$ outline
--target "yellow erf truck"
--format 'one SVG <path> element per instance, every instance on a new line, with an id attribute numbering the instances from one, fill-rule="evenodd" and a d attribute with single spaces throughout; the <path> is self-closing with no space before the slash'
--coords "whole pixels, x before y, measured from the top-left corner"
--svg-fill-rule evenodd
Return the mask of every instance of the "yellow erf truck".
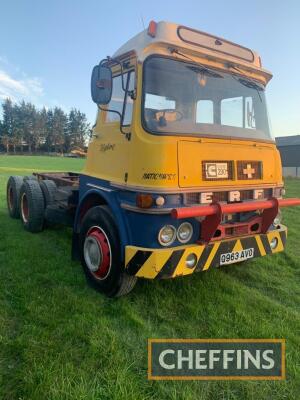
<path id="1" fill-rule="evenodd" d="M 25 229 L 32 232 L 40 231 L 49 223 L 65 223 L 73 228 L 72 256 L 81 260 L 86 276 L 94 287 L 109 296 L 119 296 L 130 292 L 138 278 L 155 279 L 173 278 L 282 251 L 286 243 L 287 228 L 281 225 L 279 207 L 299 205 L 300 199 L 283 199 L 284 192 L 280 157 L 270 132 L 264 89 L 273 75 L 262 67 L 261 59 L 254 51 L 221 38 L 173 23 L 151 21 L 148 28 L 127 42 L 114 55 L 103 60 L 93 69 L 91 81 L 92 100 L 97 104 L 98 111 L 84 171 L 79 175 L 70 172 L 37 174 L 30 177 L 10 177 L 7 188 L 7 202 L 10 215 L 16 218 L 20 216 Z"/>

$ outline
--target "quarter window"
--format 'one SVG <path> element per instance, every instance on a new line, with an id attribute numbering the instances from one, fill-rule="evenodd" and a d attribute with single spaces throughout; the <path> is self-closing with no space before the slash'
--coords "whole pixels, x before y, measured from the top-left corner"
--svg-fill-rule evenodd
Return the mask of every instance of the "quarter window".
<path id="1" fill-rule="evenodd" d="M 112 97 L 110 103 L 108 104 L 107 109 L 117 111 L 121 114 L 122 114 L 124 98 L 124 92 L 122 88 L 122 82 L 121 75 L 120 75 L 113 78 L 113 84 Z M 106 115 L 106 122 L 111 122 L 120 121 L 120 118 L 117 113 L 111 112 L 107 112 Z"/>
<path id="2" fill-rule="evenodd" d="M 125 103 L 124 108 L 124 112 L 123 125 L 130 125 L 132 121 L 133 105 L 133 100 L 127 92 L 126 100 Z M 128 91 L 132 91 L 134 90 L 135 80 L 135 74 L 133 71 L 129 73 L 128 80 L 129 78 L 128 85 Z"/>

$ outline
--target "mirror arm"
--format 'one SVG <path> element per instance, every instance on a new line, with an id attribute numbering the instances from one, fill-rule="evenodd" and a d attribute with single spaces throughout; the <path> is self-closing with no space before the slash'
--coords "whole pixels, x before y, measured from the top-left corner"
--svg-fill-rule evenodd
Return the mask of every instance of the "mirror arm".
<path id="1" fill-rule="evenodd" d="M 115 113 L 119 115 L 119 116 L 121 120 L 122 116 L 120 112 L 118 111 L 106 108 L 102 108 L 100 104 L 98 104 L 98 108 L 102 111 Z"/>
<path id="2" fill-rule="evenodd" d="M 115 59 L 110 57 L 111 56 L 107 56 L 107 59 L 106 60 L 102 60 L 102 61 L 106 61 L 111 62 L 120 66 L 121 72 L 122 88 L 124 92 L 126 92 L 126 88 L 124 83 L 124 79 L 123 66 L 121 62 Z"/>

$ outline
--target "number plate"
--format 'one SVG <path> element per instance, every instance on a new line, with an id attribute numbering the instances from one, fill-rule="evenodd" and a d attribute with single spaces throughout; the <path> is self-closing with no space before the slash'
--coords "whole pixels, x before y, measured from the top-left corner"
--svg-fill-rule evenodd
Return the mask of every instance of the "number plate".
<path id="1" fill-rule="evenodd" d="M 254 257 L 254 248 L 249 248 L 243 250 L 234 252 L 226 253 L 221 254 L 220 259 L 220 265 L 232 264 L 233 263 L 239 262 L 244 260 L 249 259 Z"/>

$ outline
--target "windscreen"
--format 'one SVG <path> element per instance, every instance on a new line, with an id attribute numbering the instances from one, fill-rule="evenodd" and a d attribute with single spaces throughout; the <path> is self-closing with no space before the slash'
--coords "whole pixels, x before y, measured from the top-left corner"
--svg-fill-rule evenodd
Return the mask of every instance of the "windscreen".
<path id="1" fill-rule="evenodd" d="M 152 133 L 161 134 L 219 136 L 267 140 L 271 139 L 269 128 L 264 89 L 260 84 L 239 75 L 220 72 L 205 67 L 198 64 L 189 63 L 177 60 L 154 56 L 146 60 L 144 68 L 143 107 L 143 123 L 146 130 Z"/>

